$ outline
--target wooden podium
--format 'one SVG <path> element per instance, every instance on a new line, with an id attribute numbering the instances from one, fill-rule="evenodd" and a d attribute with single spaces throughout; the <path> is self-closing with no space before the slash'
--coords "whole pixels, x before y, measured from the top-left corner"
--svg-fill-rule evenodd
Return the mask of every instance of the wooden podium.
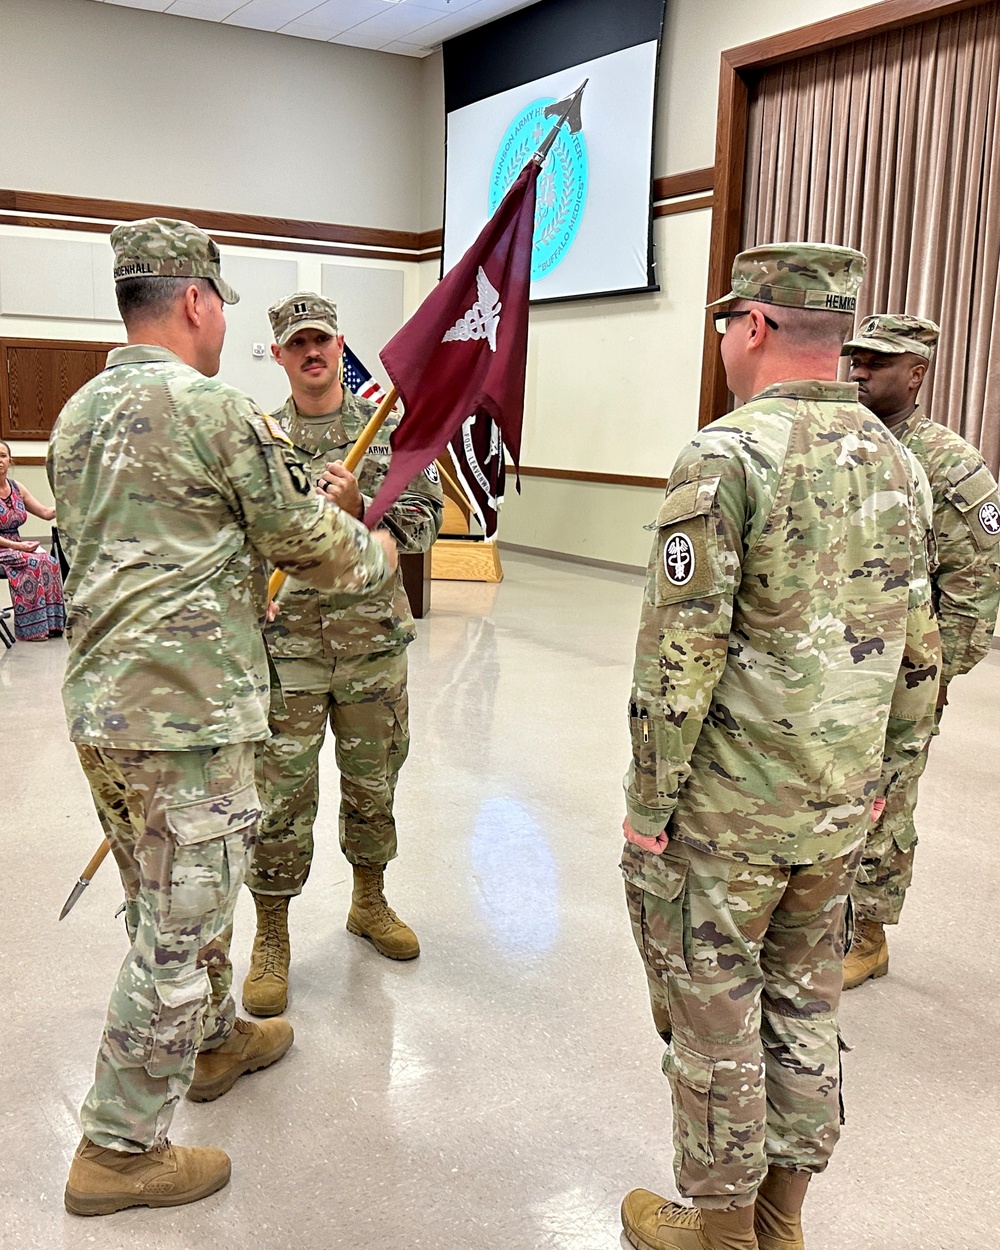
<path id="1" fill-rule="evenodd" d="M 483 539 L 471 534 L 471 507 L 446 467 L 438 461 L 444 495 L 444 517 L 441 534 L 431 549 L 431 577 L 436 580 L 455 580 L 494 583 L 502 581 L 503 573 L 496 541 Z"/>

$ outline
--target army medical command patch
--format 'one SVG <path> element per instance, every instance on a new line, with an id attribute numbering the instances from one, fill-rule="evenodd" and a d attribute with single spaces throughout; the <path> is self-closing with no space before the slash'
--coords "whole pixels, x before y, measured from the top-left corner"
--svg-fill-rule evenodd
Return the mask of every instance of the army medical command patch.
<path id="1" fill-rule="evenodd" d="M 664 570 L 669 581 L 677 587 L 688 585 L 695 573 L 696 558 L 694 545 L 688 535 L 680 530 L 673 533 L 665 545 L 663 554 Z"/>
<path id="2" fill-rule="evenodd" d="M 671 490 L 662 504 L 654 526 L 659 532 L 659 556 L 657 562 L 656 604 L 667 605 L 719 593 L 724 588 L 712 556 L 715 547 L 714 522 L 711 515 L 719 482 L 719 478 L 698 479 L 680 483 Z"/>
<path id="3" fill-rule="evenodd" d="M 990 501 L 982 505 L 978 514 L 980 523 L 984 531 L 991 535 L 1000 535 L 1000 509 L 994 502 Z"/>

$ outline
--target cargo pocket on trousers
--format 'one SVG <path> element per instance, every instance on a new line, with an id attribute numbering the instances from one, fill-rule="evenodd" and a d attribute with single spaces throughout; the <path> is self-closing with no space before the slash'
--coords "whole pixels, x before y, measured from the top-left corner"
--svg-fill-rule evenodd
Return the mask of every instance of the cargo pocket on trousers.
<path id="1" fill-rule="evenodd" d="M 714 1061 L 691 1050 L 674 1038 L 665 1052 L 662 1065 L 664 1072 L 670 1081 L 674 1096 L 675 1144 L 684 1156 L 703 1167 L 711 1167 L 714 1163 L 714 1153 L 712 1145 L 711 1092 L 715 1065 Z"/>
<path id="2" fill-rule="evenodd" d="M 180 1074 L 196 1053 L 201 1041 L 205 1011 L 210 998 L 211 988 L 207 969 L 198 969 L 182 977 L 156 982 L 154 987 L 156 996 L 155 1015 L 151 1024 L 149 1047 L 144 1066 L 150 1077 L 163 1078 Z"/>
<path id="3" fill-rule="evenodd" d="M 216 910 L 229 894 L 234 876 L 242 878 L 260 814 L 259 802 L 255 788 L 251 785 L 227 795 L 215 796 L 170 808 L 166 812 L 166 824 L 174 839 L 166 912 L 172 919 L 194 918 Z"/>
<path id="4" fill-rule="evenodd" d="M 633 931 L 648 969 L 660 974 L 688 975 L 684 937 L 685 932 L 684 899 L 688 868 L 687 861 L 672 858 L 668 853 L 656 855 L 645 851 L 631 843 L 626 843 L 621 862 Z"/>

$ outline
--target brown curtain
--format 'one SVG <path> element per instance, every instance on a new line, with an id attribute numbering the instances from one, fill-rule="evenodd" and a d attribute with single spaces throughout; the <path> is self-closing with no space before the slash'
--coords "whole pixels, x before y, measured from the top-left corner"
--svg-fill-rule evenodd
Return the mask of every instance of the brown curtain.
<path id="1" fill-rule="evenodd" d="M 830 53 L 783 64 L 763 73 L 750 91 L 743 246 L 774 240 L 824 241 L 857 247 L 867 254 L 870 263 L 859 300 L 858 319 L 872 312 L 903 312 L 935 319 L 943 328 L 936 360 L 920 399 L 932 415 L 979 447 L 995 474 L 1000 470 L 1000 104 L 1000 3 L 991 2 L 949 17 L 857 42 Z"/>

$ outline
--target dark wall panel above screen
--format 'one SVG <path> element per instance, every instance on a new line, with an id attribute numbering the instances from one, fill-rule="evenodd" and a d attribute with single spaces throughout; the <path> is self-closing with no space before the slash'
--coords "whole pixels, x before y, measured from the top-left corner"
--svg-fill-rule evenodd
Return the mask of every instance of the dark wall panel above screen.
<path id="1" fill-rule="evenodd" d="M 446 113 L 517 86 L 584 62 L 661 37 L 666 0 L 545 0 L 443 44 Z"/>

